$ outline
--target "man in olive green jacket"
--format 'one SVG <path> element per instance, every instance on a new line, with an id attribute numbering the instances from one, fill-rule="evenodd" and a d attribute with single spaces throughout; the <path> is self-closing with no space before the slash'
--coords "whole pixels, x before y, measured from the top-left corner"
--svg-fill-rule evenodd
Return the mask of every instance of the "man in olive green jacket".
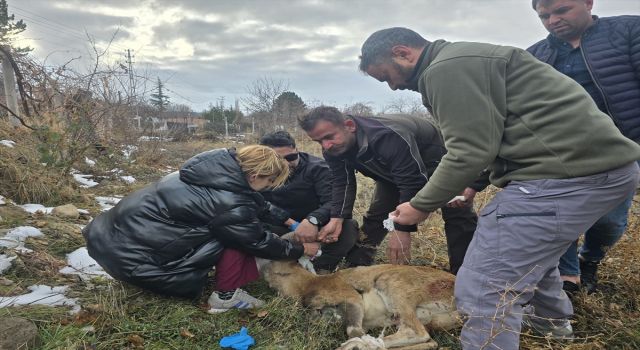
<path id="1" fill-rule="evenodd" d="M 504 188 L 481 212 L 477 229 L 457 278 L 455 293 L 457 308 L 466 319 L 460 338 L 465 349 L 489 348 L 518 349 L 524 303 L 533 305 L 524 322 L 536 331 L 559 338 L 570 338 L 574 335 L 567 319 L 573 312 L 571 304 L 563 291 L 557 268 L 558 259 L 571 243 L 600 217 L 623 201 L 638 183 L 639 173 L 636 160 L 640 159 L 640 146 L 622 135 L 610 119 L 603 115 L 589 96 L 577 83 L 518 48 L 477 43 L 451 43 L 441 40 L 429 42 L 415 32 L 405 28 L 389 28 L 373 33 L 363 44 L 359 69 L 382 82 L 386 82 L 392 90 L 409 89 L 421 92 L 424 103 L 438 123 L 448 151 L 427 184 L 410 202 L 399 205 L 394 213 L 399 224 L 417 224 L 471 183 L 479 172 L 488 167 L 492 184 Z"/>

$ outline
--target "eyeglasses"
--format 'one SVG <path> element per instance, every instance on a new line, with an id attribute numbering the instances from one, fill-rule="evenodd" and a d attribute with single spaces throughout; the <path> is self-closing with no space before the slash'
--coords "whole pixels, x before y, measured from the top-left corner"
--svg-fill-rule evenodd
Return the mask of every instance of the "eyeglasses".
<path id="1" fill-rule="evenodd" d="M 295 152 L 297 153 L 286 154 L 288 155 L 283 156 L 284 159 L 289 162 L 292 162 L 298 159 L 299 157 L 299 153 Z"/>

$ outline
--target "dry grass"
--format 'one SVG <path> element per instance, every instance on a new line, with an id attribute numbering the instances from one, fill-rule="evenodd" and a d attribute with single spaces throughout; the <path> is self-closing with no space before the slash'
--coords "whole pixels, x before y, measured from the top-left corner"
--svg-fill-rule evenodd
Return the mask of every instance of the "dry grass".
<path id="1" fill-rule="evenodd" d="M 6 197 L 10 198 L 19 203 L 38 203 L 49 204 L 64 203 L 73 200 L 77 193 L 68 177 L 61 176 L 60 169 L 43 166 L 40 162 L 36 150 L 29 145 L 21 147 L 10 148 L 5 146 L 0 146 L 0 193 Z"/>
<path id="2" fill-rule="evenodd" d="M 215 349 L 220 338 L 238 331 L 241 326 L 247 326 L 257 343 L 254 349 L 333 349 L 347 338 L 338 323 L 316 318 L 296 302 L 278 297 L 262 282 L 249 285 L 249 292 L 269 302 L 261 312 L 232 312 L 215 315 L 204 313 L 203 306 L 207 295 L 195 301 L 160 297 L 117 282 L 101 279 L 86 282 L 56 273 L 68 254 L 84 244 L 78 227 L 88 222 L 87 216 L 74 220 L 65 220 L 51 216 L 34 216 L 8 205 L 0 207 L 0 230 L 25 225 L 40 227 L 45 237 L 27 239 L 27 245 L 34 253 L 20 255 L 15 266 L 2 276 L 14 283 L 0 288 L 0 295 L 17 295 L 33 284 L 71 285 L 70 294 L 80 300 L 84 310 L 76 316 L 68 315 L 65 309 L 40 307 L 0 308 L 0 317 L 13 315 L 26 317 L 35 321 L 44 341 L 43 349 Z M 579 295 L 575 303 L 574 328 L 579 339 L 572 343 L 561 343 L 526 335 L 521 338 L 521 349 L 640 349 L 640 314 L 638 308 L 640 289 L 640 205 L 638 196 L 632 209 L 627 234 L 611 251 L 601 268 L 602 290 L 592 295 Z M 197 153 L 224 145 L 200 141 L 185 143 L 140 143 L 138 150 L 131 159 L 124 159 L 117 150 L 112 150 L 113 157 L 92 155 L 97 161 L 97 167 L 89 169 L 82 164 L 75 165 L 80 169 L 104 177 L 100 186 L 88 190 L 72 186 L 69 195 L 61 194 L 60 181 L 44 182 L 45 174 L 37 171 L 39 167 L 28 168 L 18 161 L 21 155 L 30 159 L 29 151 L 21 148 L 12 149 L 0 146 L 0 161 L 10 169 L 0 168 L 0 194 L 15 200 L 21 186 L 26 201 L 56 204 L 72 203 L 97 215 L 99 210 L 92 197 L 96 195 L 126 194 L 178 168 L 182 162 Z M 412 253 L 412 263 L 446 268 L 448 262 L 442 219 L 435 213 L 423 224 L 415 236 Z M 359 188 L 354 217 L 360 218 L 371 200 L 372 184 L 371 179 L 359 178 Z M 434 338 L 443 346 L 453 350 L 460 348 L 456 332 L 434 332 Z M 132 185 L 124 184 L 111 176 L 109 170 L 116 167 L 137 178 L 138 182 Z M 496 188 L 477 195 L 475 205 L 478 210 L 495 194 Z M 318 155 L 320 147 L 304 138 L 299 143 L 299 149 Z M 376 258 L 381 262 L 386 262 L 383 246 Z M 35 182 L 43 184 L 41 190 L 28 190 Z M 10 135 L 0 133 L 0 139 L 12 139 Z"/>

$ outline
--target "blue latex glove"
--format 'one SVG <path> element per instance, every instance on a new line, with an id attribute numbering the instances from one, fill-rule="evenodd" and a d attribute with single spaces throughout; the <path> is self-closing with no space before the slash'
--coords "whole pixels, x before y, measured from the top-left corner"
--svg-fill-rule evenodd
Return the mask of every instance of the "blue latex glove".
<path id="1" fill-rule="evenodd" d="M 246 327 L 242 327 L 239 333 L 234 334 L 229 336 L 226 336 L 221 339 L 219 343 L 221 347 L 226 348 L 232 348 L 238 350 L 247 350 L 251 346 L 255 344 L 255 340 L 249 335 L 248 336 L 248 331 Z"/>
<path id="2" fill-rule="evenodd" d="M 300 223 L 296 221 L 293 222 L 295 223 L 292 223 L 289 227 L 289 228 L 291 231 L 295 231 L 297 227 L 298 227 Z"/>

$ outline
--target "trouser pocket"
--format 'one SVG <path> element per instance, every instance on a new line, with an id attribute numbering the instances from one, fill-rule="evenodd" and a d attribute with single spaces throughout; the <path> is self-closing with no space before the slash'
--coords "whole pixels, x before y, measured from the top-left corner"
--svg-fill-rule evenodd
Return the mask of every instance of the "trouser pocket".
<path id="1" fill-rule="evenodd" d="M 537 253 L 541 249 L 558 244 L 558 210 L 554 201 L 545 201 L 526 199 L 500 202 L 494 207 L 482 212 L 476 234 L 478 242 L 478 247 L 498 258 L 507 257 L 517 257 L 530 256 Z"/>

